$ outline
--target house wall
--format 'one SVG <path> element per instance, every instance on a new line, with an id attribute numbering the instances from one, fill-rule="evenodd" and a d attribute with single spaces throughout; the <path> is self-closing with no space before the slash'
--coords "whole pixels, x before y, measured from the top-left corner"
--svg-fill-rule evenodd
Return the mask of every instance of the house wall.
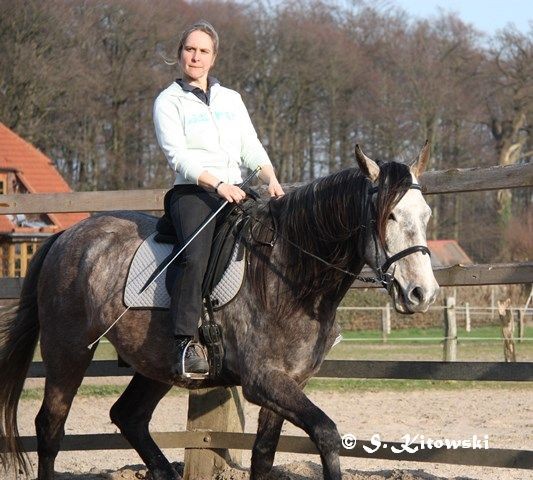
<path id="1" fill-rule="evenodd" d="M 4 240 L 0 242 L 0 277 L 24 277 L 26 274 L 29 262 L 35 253 L 38 247 L 40 242 L 32 241 L 22 241 L 12 242 Z"/>

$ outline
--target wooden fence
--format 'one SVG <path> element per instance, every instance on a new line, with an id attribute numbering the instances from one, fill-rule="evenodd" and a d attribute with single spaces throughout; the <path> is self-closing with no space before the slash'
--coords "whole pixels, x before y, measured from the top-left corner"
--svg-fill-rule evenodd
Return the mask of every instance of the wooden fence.
<path id="1" fill-rule="evenodd" d="M 368 379 L 410 379 L 472 381 L 527 382 L 533 381 L 533 363 L 477 362 L 397 361 L 372 361 L 326 360 L 316 377 L 343 379 L 363 378 Z M 363 446 L 374 447 L 369 440 L 358 441 L 355 449 L 341 449 L 341 456 L 409 461 L 529 469 L 533 469 L 533 452 L 509 449 L 447 449 L 419 450 L 414 453 L 393 453 L 391 449 L 380 449 L 373 453 L 366 452 Z M 196 453 L 201 450 L 239 449 L 248 451 L 252 448 L 255 435 L 238 432 L 227 432 L 207 431 L 198 429 L 198 431 L 153 433 L 154 439 L 161 448 L 186 448 Z M 61 450 L 94 450 L 131 448 L 120 434 L 86 434 L 82 435 L 66 435 Z M 317 454 L 315 446 L 306 436 L 282 436 L 277 450 L 283 452 L 309 454 Z M 134 372 L 129 368 L 119 367 L 114 360 L 92 362 L 87 371 L 87 377 L 114 376 L 130 376 Z M 228 402 L 232 402 L 236 395 L 233 389 L 205 389 L 196 392 L 196 409 L 202 410 L 205 399 L 200 398 L 221 390 Z M 42 362 L 36 362 L 31 365 L 28 377 L 35 378 L 44 377 L 45 371 Z M 36 439 L 32 436 L 22 437 L 23 444 L 28 451 L 36 451 Z M 403 450 L 400 443 L 382 441 L 398 451 Z M 204 472 L 207 463 L 204 457 L 198 464 Z M 220 405 L 222 410 L 228 406 Z"/>
<path id="2" fill-rule="evenodd" d="M 324 361 L 318 376 L 340 378 L 371 378 L 496 381 L 533 381 L 533 362 L 521 363 L 489 362 L 428 362 L 342 361 Z M 66 194 L 4 195 L 0 198 L 0 214 L 24 213 L 71 212 L 123 210 L 160 210 L 165 190 L 141 190 L 135 191 L 70 193 Z M 507 449 L 420 449 L 414 453 L 393 453 L 391 449 L 380 449 L 371 455 L 365 451 L 364 446 L 372 446 L 369 441 L 359 441 L 353 450 L 342 449 L 341 454 L 345 456 L 424 462 L 433 462 L 529 469 L 533 468 L 533 452 Z M 501 167 L 462 169 L 425 173 L 420 180 L 426 194 L 464 192 L 533 186 L 533 164 Z M 240 432 L 188 431 L 155 433 L 154 438 L 162 448 L 186 448 L 193 466 L 186 469 L 186 477 L 194 478 L 207 462 L 194 455 L 200 451 L 216 452 L 215 457 L 227 449 L 251 449 L 255 435 Z M 507 264 L 458 266 L 435 270 L 440 285 L 483 285 L 525 283 L 533 283 L 533 262 Z M 130 448 L 124 439 L 118 434 L 99 435 L 67 435 L 61 449 L 68 450 L 93 450 Z M 311 454 L 318 453 L 308 437 L 282 436 L 277 451 Z M 86 376 L 128 376 L 132 374 L 131 369 L 118 367 L 115 361 L 95 361 L 90 366 Z M 0 279 L 0 298 L 17 298 L 20 291 L 21 279 Z M 189 421 L 189 429 L 201 428 L 201 419 L 214 411 L 206 412 L 204 400 L 212 394 L 208 391 L 195 393 L 198 423 Z M 42 363 L 33 363 L 30 369 L 29 377 L 44 377 L 44 369 Z M 23 437 L 23 443 L 28 451 L 36 451 L 36 437 Z M 237 398 L 233 389 L 217 389 L 229 403 Z M 370 286 L 355 282 L 354 287 Z M 386 442 L 401 448 L 401 444 Z"/>

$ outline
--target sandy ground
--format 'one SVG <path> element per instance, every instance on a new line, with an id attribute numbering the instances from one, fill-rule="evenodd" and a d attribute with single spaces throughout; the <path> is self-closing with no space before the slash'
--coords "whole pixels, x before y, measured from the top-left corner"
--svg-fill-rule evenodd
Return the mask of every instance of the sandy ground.
<path id="1" fill-rule="evenodd" d="M 336 422 L 341 435 L 350 433 L 361 439 L 369 439 L 376 433 L 384 440 L 401 442 L 404 435 L 422 435 L 426 438 L 459 440 L 488 435 L 489 447 L 533 450 L 533 392 L 530 388 L 508 390 L 483 388 L 450 391 L 436 390 L 401 392 L 384 391 L 343 393 L 335 392 L 310 392 L 309 397 Z M 533 479 L 533 472 L 521 470 L 349 458 L 341 458 L 344 480 L 377 479 L 411 480 L 418 479 L 433 480 L 441 478 L 467 480 L 473 479 L 516 480 Z M 56 464 L 59 480 L 132 480 L 142 477 L 146 472 L 139 457 L 132 449 L 96 452 L 60 452 Z M 110 422 L 108 413 L 115 397 L 76 397 L 66 424 L 66 433 L 117 433 L 116 427 Z M 271 478 L 282 480 L 322 479 L 319 456 L 278 453 L 275 462 L 276 468 Z M 165 397 L 156 410 L 151 425 L 152 431 L 177 431 L 185 429 L 187 401 L 185 394 Z M 34 419 L 41 401 L 23 400 L 19 409 L 19 426 L 21 435 L 34 435 Z M 243 452 L 243 468 L 231 470 L 218 478 L 226 480 L 247 479 L 251 452 Z M 247 432 L 255 432 L 258 407 L 247 403 L 245 409 Z M 164 452 L 173 463 L 183 461 L 183 450 L 169 449 Z M 301 430 L 286 422 L 283 430 L 283 434 L 304 435 Z M 30 454 L 31 463 L 36 467 L 36 454 Z M 182 469 L 182 465 L 178 463 L 175 468 Z"/>

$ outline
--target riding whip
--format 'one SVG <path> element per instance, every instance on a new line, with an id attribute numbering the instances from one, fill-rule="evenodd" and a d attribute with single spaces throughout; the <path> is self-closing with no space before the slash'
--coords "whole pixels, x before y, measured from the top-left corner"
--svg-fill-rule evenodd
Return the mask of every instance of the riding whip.
<path id="1" fill-rule="evenodd" d="M 222 210 L 228 205 L 229 201 L 225 200 L 216 211 L 213 212 L 195 231 L 176 254 L 168 257 L 163 262 L 154 272 L 138 293 L 139 295 L 143 293 L 169 266 L 185 249 L 199 234 L 220 212 Z M 241 188 L 251 181 L 256 174 L 260 171 L 261 167 L 257 167 L 242 183 Z"/>
<path id="2" fill-rule="evenodd" d="M 175 254 L 168 257 L 157 268 L 139 292 L 138 295 L 142 294 L 169 266 L 185 249 L 212 220 L 228 205 L 229 201 L 225 200 L 216 211 L 215 211 L 207 218 L 204 221 L 186 241 L 180 250 Z M 87 347 L 90 349 L 104 336 L 108 333 L 111 329 L 130 308 L 129 305 L 116 320 L 94 341 Z M 259 165 L 251 174 L 247 176 L 240 186 L 243 187 L 250 182 L 261 169 Z"/>

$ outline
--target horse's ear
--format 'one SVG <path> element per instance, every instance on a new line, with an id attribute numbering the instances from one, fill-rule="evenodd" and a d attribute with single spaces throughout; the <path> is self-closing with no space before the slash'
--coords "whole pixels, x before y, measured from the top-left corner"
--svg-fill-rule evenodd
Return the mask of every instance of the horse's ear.
<path id="1" fill-rule="evenodd" d="M 425 170 L 430 157 L 431 145 L 427 139 L 422 149 L 416 162 L 409 166 L 412 173 L 413 173 L 415 177 L 419 178 Z"/>
<path id="2" fill-rule="evenodd" d="M 380 173 L 380 169 L 376 162 L 375 162 L 364 154 L 358 144 L 356 144 L 355 149 L 355 154 L 357 162 L 361 171 L 373 182 L 377 181 Z"/>

